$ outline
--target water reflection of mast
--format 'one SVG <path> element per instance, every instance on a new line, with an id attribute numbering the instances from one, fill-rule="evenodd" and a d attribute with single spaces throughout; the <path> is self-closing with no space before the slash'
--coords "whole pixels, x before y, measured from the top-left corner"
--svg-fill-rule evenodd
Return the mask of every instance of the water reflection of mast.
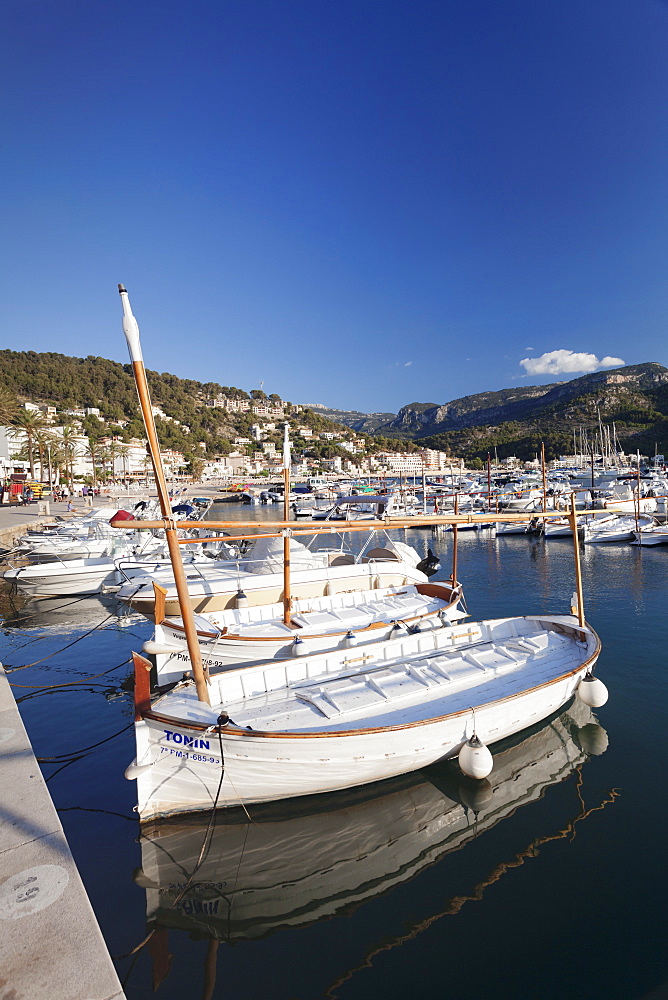
<path id="1" fill-rule="evenodd" d="M 576 766 L 577 778 L 576 791 L 581 807 L 579 814 L 557 833 L 535 838 L 526 848 L 516 854 L 510 861 L 502 862 L 493 869 L 488 876 L 479 883 L 470 894 L 452 897 L 441 911 L 414 924 L 408 932 L 369 949 L 361 962 L 341 975 L 322 994 L 328 1000 L 336 1000 L 338 989 L 358 972 L 373 966 L 373 959 L 383 952 L 390 951 L 414 939 L 439 920 L 448 915 L 457 915 L 467 902 L 480 901 L 489 886 L 499 881 L 506 872 L 524 865 L 525 861 L 538 856 L 538 849 L 548 843 L 569 837 L 574 838 L 576 824 L 615 801 L 621 793 L 614 787 L 599 805 L 586 809 L 581 793 L 582 777 L 581 764 Z"/>

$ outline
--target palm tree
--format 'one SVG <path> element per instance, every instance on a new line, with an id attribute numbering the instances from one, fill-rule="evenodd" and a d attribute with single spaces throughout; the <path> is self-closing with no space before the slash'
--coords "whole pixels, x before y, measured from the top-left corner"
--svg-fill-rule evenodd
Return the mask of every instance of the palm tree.
<path id="1" fill-rule="evenodd" d="M 60 445 L 64 460 L 65 475 L 71 484 L 73 477 L 73 469 L 74 459 L 78 453 L 77 446 L 80 435 L 76 429 L 71 425 L 64 425 L 60 441 Z"/>
<path id="2" fill-rule="evenodd" d="M 88 437 L 88 442 L 87 446 L 84 446 L 83 453 L 86 457 L 90 458 L 92 466 L 92 481 L 93 489 L 95 489 L 97 485 L 96 462 L 101 450 L 99 443 L 93 437 Z"/>
<path id="3" fill-rule="evenodd" d="M 64 473 L 67 477 L 67 454 L 59 438 L 54 436 L 53 443 L 48 444 L 49 458 L 53 475 L 52 480 L 52 485 L 56 480 L 60 481 L 59 473 Z"/>
<path id="4" fill-rule="evenodd" d="M 15 416 L 18 410 L 18 402 L 14 393 L 6 385 L 0 385 L 0 425 L 5 426 L 9 425 Z"/>
<path id="5" fill-rule="evenodd" d="M 39 456 L 40 476 L 43 481 L 44 478 L 44 454 L 50 448 L 52 449 L 57 439 L 52 430 L 45 427 L 37 431 L 34 436 L 35 443 Z"/>
<path id="6" fill-rule="evenodd" d="M 115 478 L 115 460 L 122 452 L 123 447 L 116 437 L 111 437 L 106 449 L 108 460 L 110 464 L 110 477 L 113 481 Z"/>
<path id="7" fill-rule="evenodd" d="M 123 466 L 123 477 L 124 485 L 128 486 L 128 467 L 127 469 L 129 453 L 132 446 L 126 443 L 119 443 L 118 446 L 122 460 Z"/>
<path id="8" fill-rule="evenodd" d="M 46 427 L 46 421 L 42 414 L 36 411 L 28 410 L 22 410 L 15 415 L 12 421 L 13 427 L 12 436 L 16 438 L 26 438 L 31 478 L 34 479 L 34 462 L 33 451 L 37 434 Z"/>

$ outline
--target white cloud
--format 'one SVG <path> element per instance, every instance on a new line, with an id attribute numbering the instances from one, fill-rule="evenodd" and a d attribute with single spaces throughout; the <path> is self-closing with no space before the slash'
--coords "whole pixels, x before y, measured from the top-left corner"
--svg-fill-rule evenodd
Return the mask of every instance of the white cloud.
<path id="1" fill-rule="evenodd" d="M 551 351 L 534 358 L 524 358 L 519 363 L 529 375 L 543 374 L 554 375 L 572 373 L 589 373 L 601 368 L 606 368 L 623 366 L 625 362 L 620 358 L 606 356 L 600 361 L 595 354 L 579 352 L 563 349 Z"/>
<path id="2" fill-rule="evenodd" d="M 406 361 L 403 366 L 406 367 L 408 367 L 412 365 L 414 363 L 411 361 Z"/>

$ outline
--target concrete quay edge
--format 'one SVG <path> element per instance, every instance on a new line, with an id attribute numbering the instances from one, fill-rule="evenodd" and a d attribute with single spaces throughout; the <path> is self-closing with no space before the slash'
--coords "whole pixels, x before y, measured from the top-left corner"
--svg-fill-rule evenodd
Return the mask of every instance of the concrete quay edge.
<path id="1" fill-rule="evenodd" d="M 125 996 L 20 715 L 4 668 L 0 664 L 0 995 L 19 1000 L 125 1000 Z"/>

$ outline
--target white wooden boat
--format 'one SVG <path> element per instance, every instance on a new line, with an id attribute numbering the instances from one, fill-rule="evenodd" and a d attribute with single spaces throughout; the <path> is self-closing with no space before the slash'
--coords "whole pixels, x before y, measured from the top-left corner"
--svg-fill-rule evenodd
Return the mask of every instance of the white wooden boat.
<path id="1" fill-rule="evenodd" d="M 637 518 L 629 516 L 613 515 L 610 519 L 606 517 L 586 520 L 583 525 L 583 542 L 591 544 L 611 543 L 629 541 L 633 539 L 636 529 L 640 530 L 653 524 L 655 519 L 650 515 L 642 515 Z"/>
<path id="2" fill-rule="evenodd" d="M 453 625 L 431 632 L 405 635 L 357 650 L 343 650 L 230 670 L 211 676 L 208 688 L 211 705 L 198 701 L 194 681 L 186 681 L 150 703 L 145 660 L 136 656 L 137 756 L 127 775 L 137 779 L 138 809 L 142 820 L 186 812 L 315 794 L 370 783 L 456 756 L 475 732 L 483 742 L 493 744 L 544 719 L 565 705 L 597 661 L 601 645 L 595 633 L 570 616 L 540 615 Z"/>
<path id="3" fill-rule="evenodd" d="M 641 528 L 637 531 L 633 531 L 633 540 L 630 544 L 649 547 L 668 544 L 668 526 L 664 525 L 653 524 Z"/>
<path id="4" fill-rule="evenodd" d="M 360 591 L 293 602 L 289 624 L 283 621 L 283 604 L 234 609 L 197 615 L 195 621 L 204 664 L 210 673 L 248 663 L 289 658 L 339 648 L 362 647 L 396 635 L 397 631 L 426 631 L 465 618 L 468 614 L 461 606 L 462 588 L 446 581 L 367 591 Z M 182 617 L 168 617 L 156 625 L 153 638 L 144 644 L 143 651 L 156 658 L 158 685 L 180 681 L 190 665 Z"/>
<path id="5" fill-rule="evenodd" d="M 478 791 L 449 768 L 434 768 L 359 789 L 282 804 L 253 807 L 250 821 L 241 809 L 219 814 L 203 861 L 198 866 L 202 845 L 209 835 L 207 819 L 196 815 L 143 825 L 141 837 L 141 868 L 133 877 L 146 892 L 149 928 L 179 929 L 197 936 L 233 942 L 254 940 L 326 919 L 399 887 L 448 854 L 458 850 L 521 808 L 541 799 L 548 789 L 566 780 L 587 761 L 590 752 L 604 753 L 608 738 L 588 707 L 576 699 L 567 710 L 518 743 L 501 745 L 490 780 Z"/>

